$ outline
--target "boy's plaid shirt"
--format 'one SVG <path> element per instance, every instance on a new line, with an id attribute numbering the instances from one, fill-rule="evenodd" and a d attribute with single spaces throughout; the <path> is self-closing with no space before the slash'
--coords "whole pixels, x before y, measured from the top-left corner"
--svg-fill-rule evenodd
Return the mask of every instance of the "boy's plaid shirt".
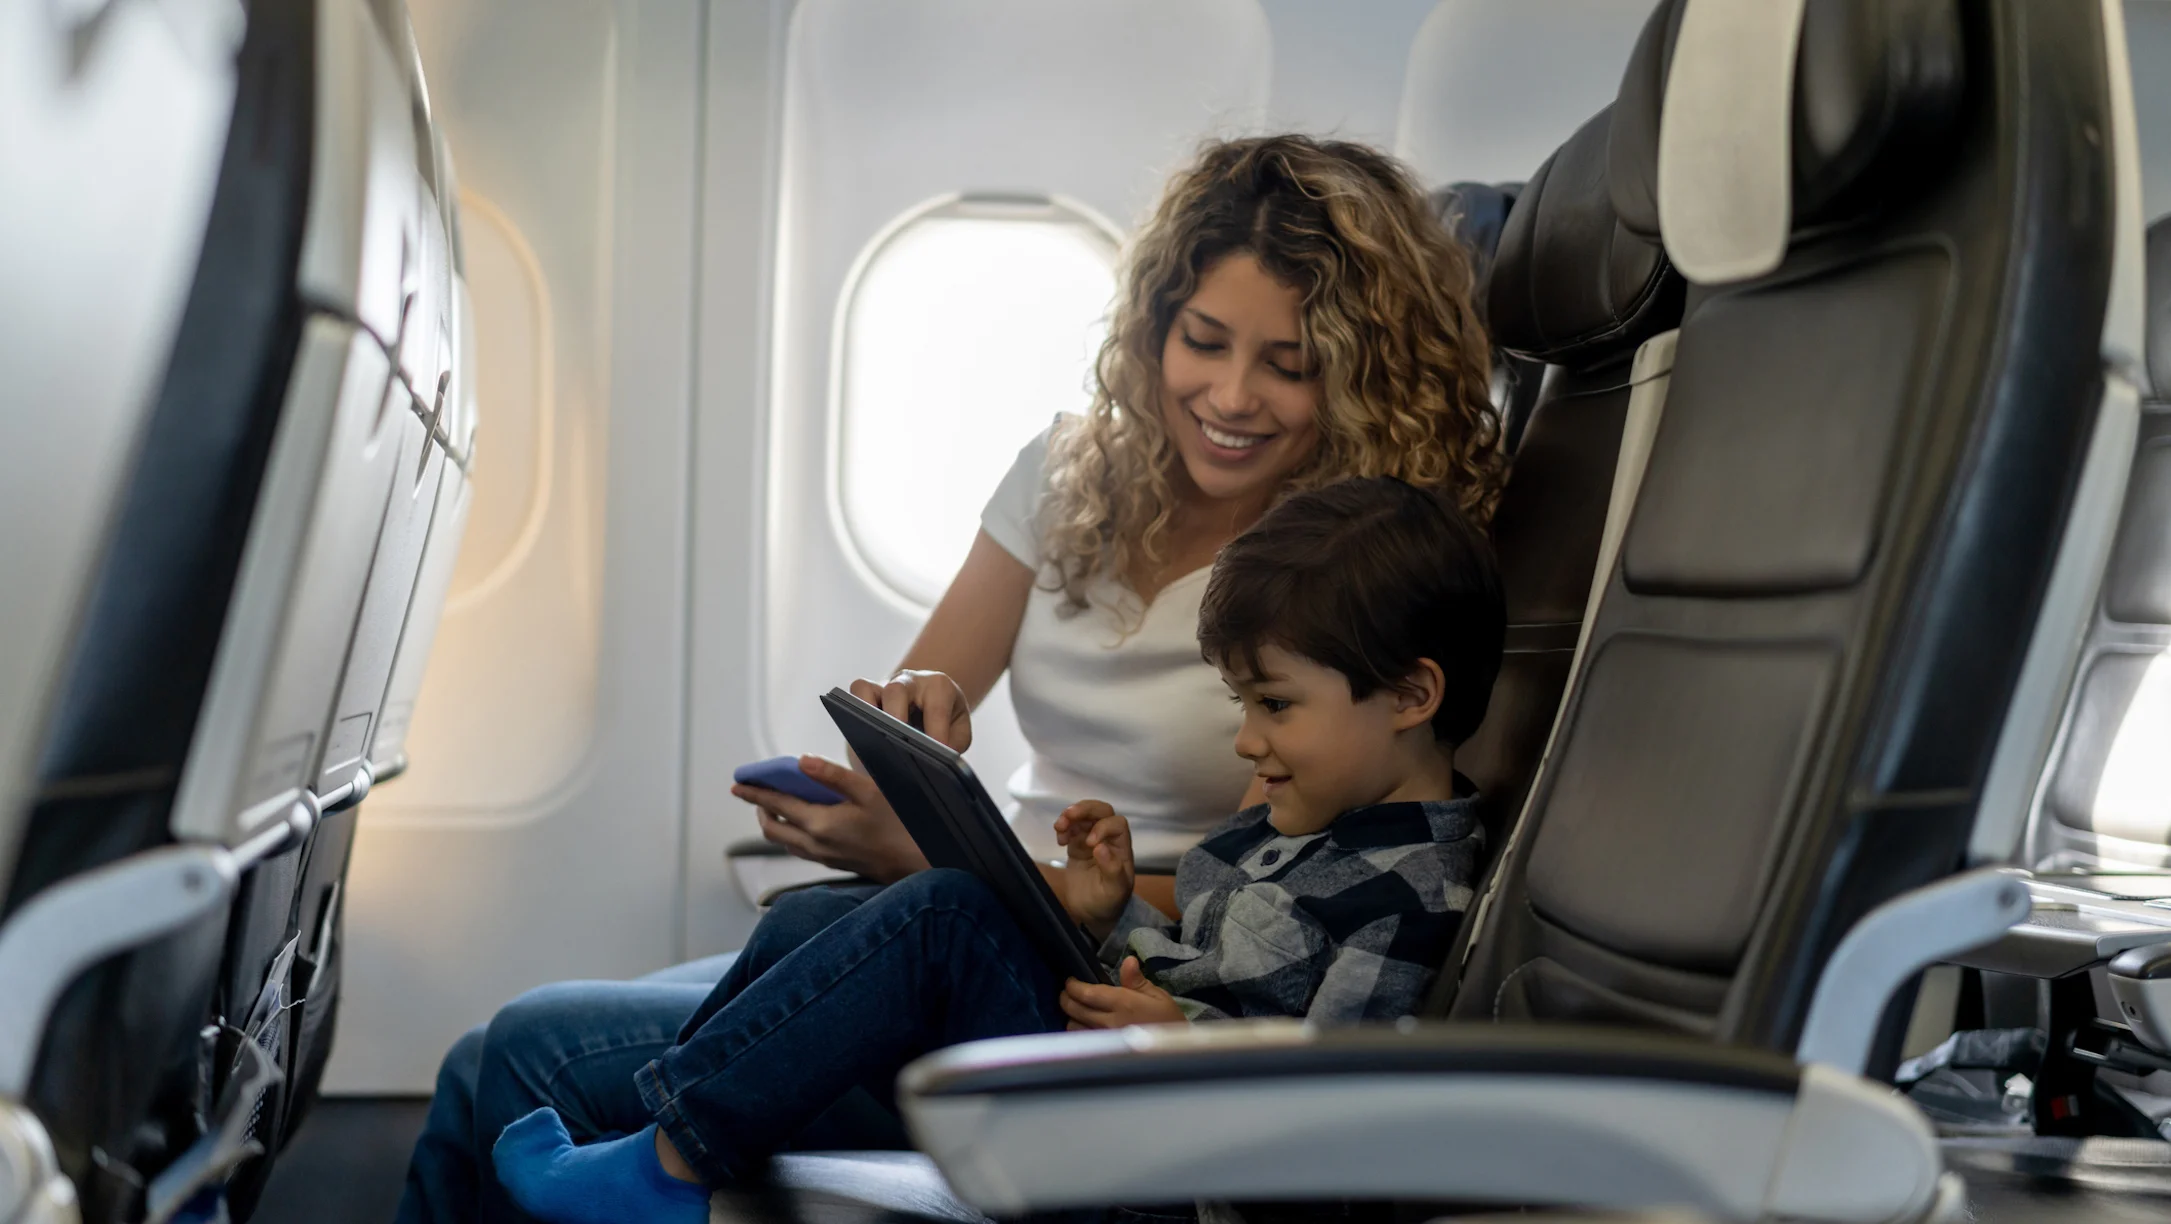
<path id="1" fill-rule="evenodd" d="M 1174 996 L 1191 1020 L 1276 1016 L 1339 1022 L 1394 1019 L 1414 1012 L 1442 961 L 1472 898 L 1484 843 L 1475 797 L 1448 801 L 1379 804 L 1346 812 L 1324 831 L 1297 837 L 1282 836 L 1270 825 L 1267 804 L 1241 811 L 1181 858 L 1175 882 L 1182 920 L 1176 924 L 1133 896 L 1099 954 L 1112 966 L 1136 954 L 1147 977 Z"/>

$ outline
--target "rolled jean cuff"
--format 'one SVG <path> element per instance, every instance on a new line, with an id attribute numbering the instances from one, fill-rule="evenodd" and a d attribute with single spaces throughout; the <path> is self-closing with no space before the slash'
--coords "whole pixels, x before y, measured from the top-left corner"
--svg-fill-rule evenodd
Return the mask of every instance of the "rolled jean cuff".
<path id="1" fill-rule="evenodd" d="M 728 1153 L 711 1147 L 690 1124 L 679 1106 L 677 1094 L 670 1089 L 659 1061 L 652 1061 L 635 1072 L 635 1084 L 644 1104 L 649 1110 L 659 1129 L 706 1186 L 713 1189 L 743 1181 L 743 1172 Z"/>

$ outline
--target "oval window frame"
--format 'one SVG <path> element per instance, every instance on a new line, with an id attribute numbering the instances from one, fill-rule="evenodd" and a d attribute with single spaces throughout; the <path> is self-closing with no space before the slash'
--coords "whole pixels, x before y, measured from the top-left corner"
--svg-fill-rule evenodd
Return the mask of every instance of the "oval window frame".
<path id="1" fill-rule="evenodd" d="M 1074 198 L 1057 193 L 1011 192 L 957 192 L 935 197 L 900 213 L 876 233 L 857 255 L 843 280 L 831 322 L 824 436 L 825 504 L 833 535 L 856 578 L 879 598 L 908 615 L 925 619 L 941 595 L 922 600 L 900 576 L 887 572 L 874 550 L 860 536 L 845 505 L 845 445 L 846 407 L 850 392 L 847 375 L 852 316 L 869 271 L 912 228 L 929 221 L 957 219 L 1055 223 L 1072 226 L 1105 245 L 1112 275 L 1119 289 L 1123 232 L 1102 214 Z"/>

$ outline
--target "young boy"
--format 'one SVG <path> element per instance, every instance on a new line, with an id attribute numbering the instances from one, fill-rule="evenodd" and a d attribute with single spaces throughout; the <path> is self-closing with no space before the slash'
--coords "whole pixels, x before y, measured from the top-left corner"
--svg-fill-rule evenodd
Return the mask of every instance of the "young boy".
<path id="1" fill-rule="evenodd" d="M 1392 1019 L 1412 1012 L 1453 937 L 1482 861 L 1475 798 L 1457 787 L 1452 748 L 1478 729 L 1499 664 L 1505 625 L 1501 594 L 1484 536 L 1441 499 L 1389 478 L 1347 480 L 1289 498 L 1220 552 L 1200 609 L 1199 644 L 1245 709 L 1235 751 L 1255 765 L 1267 801 L 1236 815 L 1181 859 L 1175 889 L 1183 919 L 1173 924 L 1136 897 L 1127 822 L 1102 802 L 1073 804 L 1055 824 L 1068 856 L 1064 904 L 1119 971 L 1120 984 L 1059 983 L 985 885 L 963 871 L 923 871 L 864 903 L 722 1000 L 712 999 L 696 1032 L 639 1072 L 637 1084 L 657 1123 L 635 1135 L 574 1148 L 556 1112 L 543 1108 L 506 1127 L 493 1152 L 499 1179 L 522 1209 L 554 1224 L 705 1222 L 708 1187 L 744 1178 L 831 1104 L 858 1087 L 887 1102 L 899 1069 L 924 1053 L 963 1041 L 1023 1033 L 1247 1016 L 1301 1016 L 1332 1023 Z"/>

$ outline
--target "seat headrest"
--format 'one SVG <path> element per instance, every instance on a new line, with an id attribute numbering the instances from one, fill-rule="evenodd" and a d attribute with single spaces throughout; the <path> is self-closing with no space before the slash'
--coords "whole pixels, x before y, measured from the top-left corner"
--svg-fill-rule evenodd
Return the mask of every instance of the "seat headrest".
<path id="1" fill-rule="evenodd" d="M 1796 54 L 1791 113 L 1792 216 L 1795 229 L 1850 217 L 1868 202 L 1898 197 L 1936 165 L 1936 155 L 1958 114 L 1962 94 L 1964 49 L 1960 18 L 1954 0 L 1806 0 Z M 1614 206 L 1631 231 L 1654 240 L 1660 233 L 1657 181 L 1663 103 L 1676 38 L 1688 0 L 1665 0 L 1651 15 L 1632 53 L 1616 102 L 1609 170 Z"/>
<path id="2" fill-rule="evenodd" d="M 1506 220 L 1525 184 L 1513 183 L 1491 185 L 1459 181 L 1430 193 L 1429 201 L 1444 227 L 1464 248 L 1470 260 L 1473 274 L 1473 300 L 1483 314 L 1490 275 Z"/>
<path id="3" fill-rule="evenodd" d="M 1610 202 L 1606 178 L 1610 107 L 1585 123 L 1541 166 L 1516 200 L 1499 238 L 1484 310 L 1496 345 L 1517 355 L 1552 364 L 1586 365 L 1631 352 L 1645 339 L 1678 324 L 1685 288 L 1658 245 L 1623 228 Z"/>
<path id="4" fill-rule="evenodd" d="M 2147 230 L 2145 285 L 2146 302 L 2145 343 L 2147 372 L 2154 399 L 2171 400 L 2171 214 L 2152 223 Z"/>

